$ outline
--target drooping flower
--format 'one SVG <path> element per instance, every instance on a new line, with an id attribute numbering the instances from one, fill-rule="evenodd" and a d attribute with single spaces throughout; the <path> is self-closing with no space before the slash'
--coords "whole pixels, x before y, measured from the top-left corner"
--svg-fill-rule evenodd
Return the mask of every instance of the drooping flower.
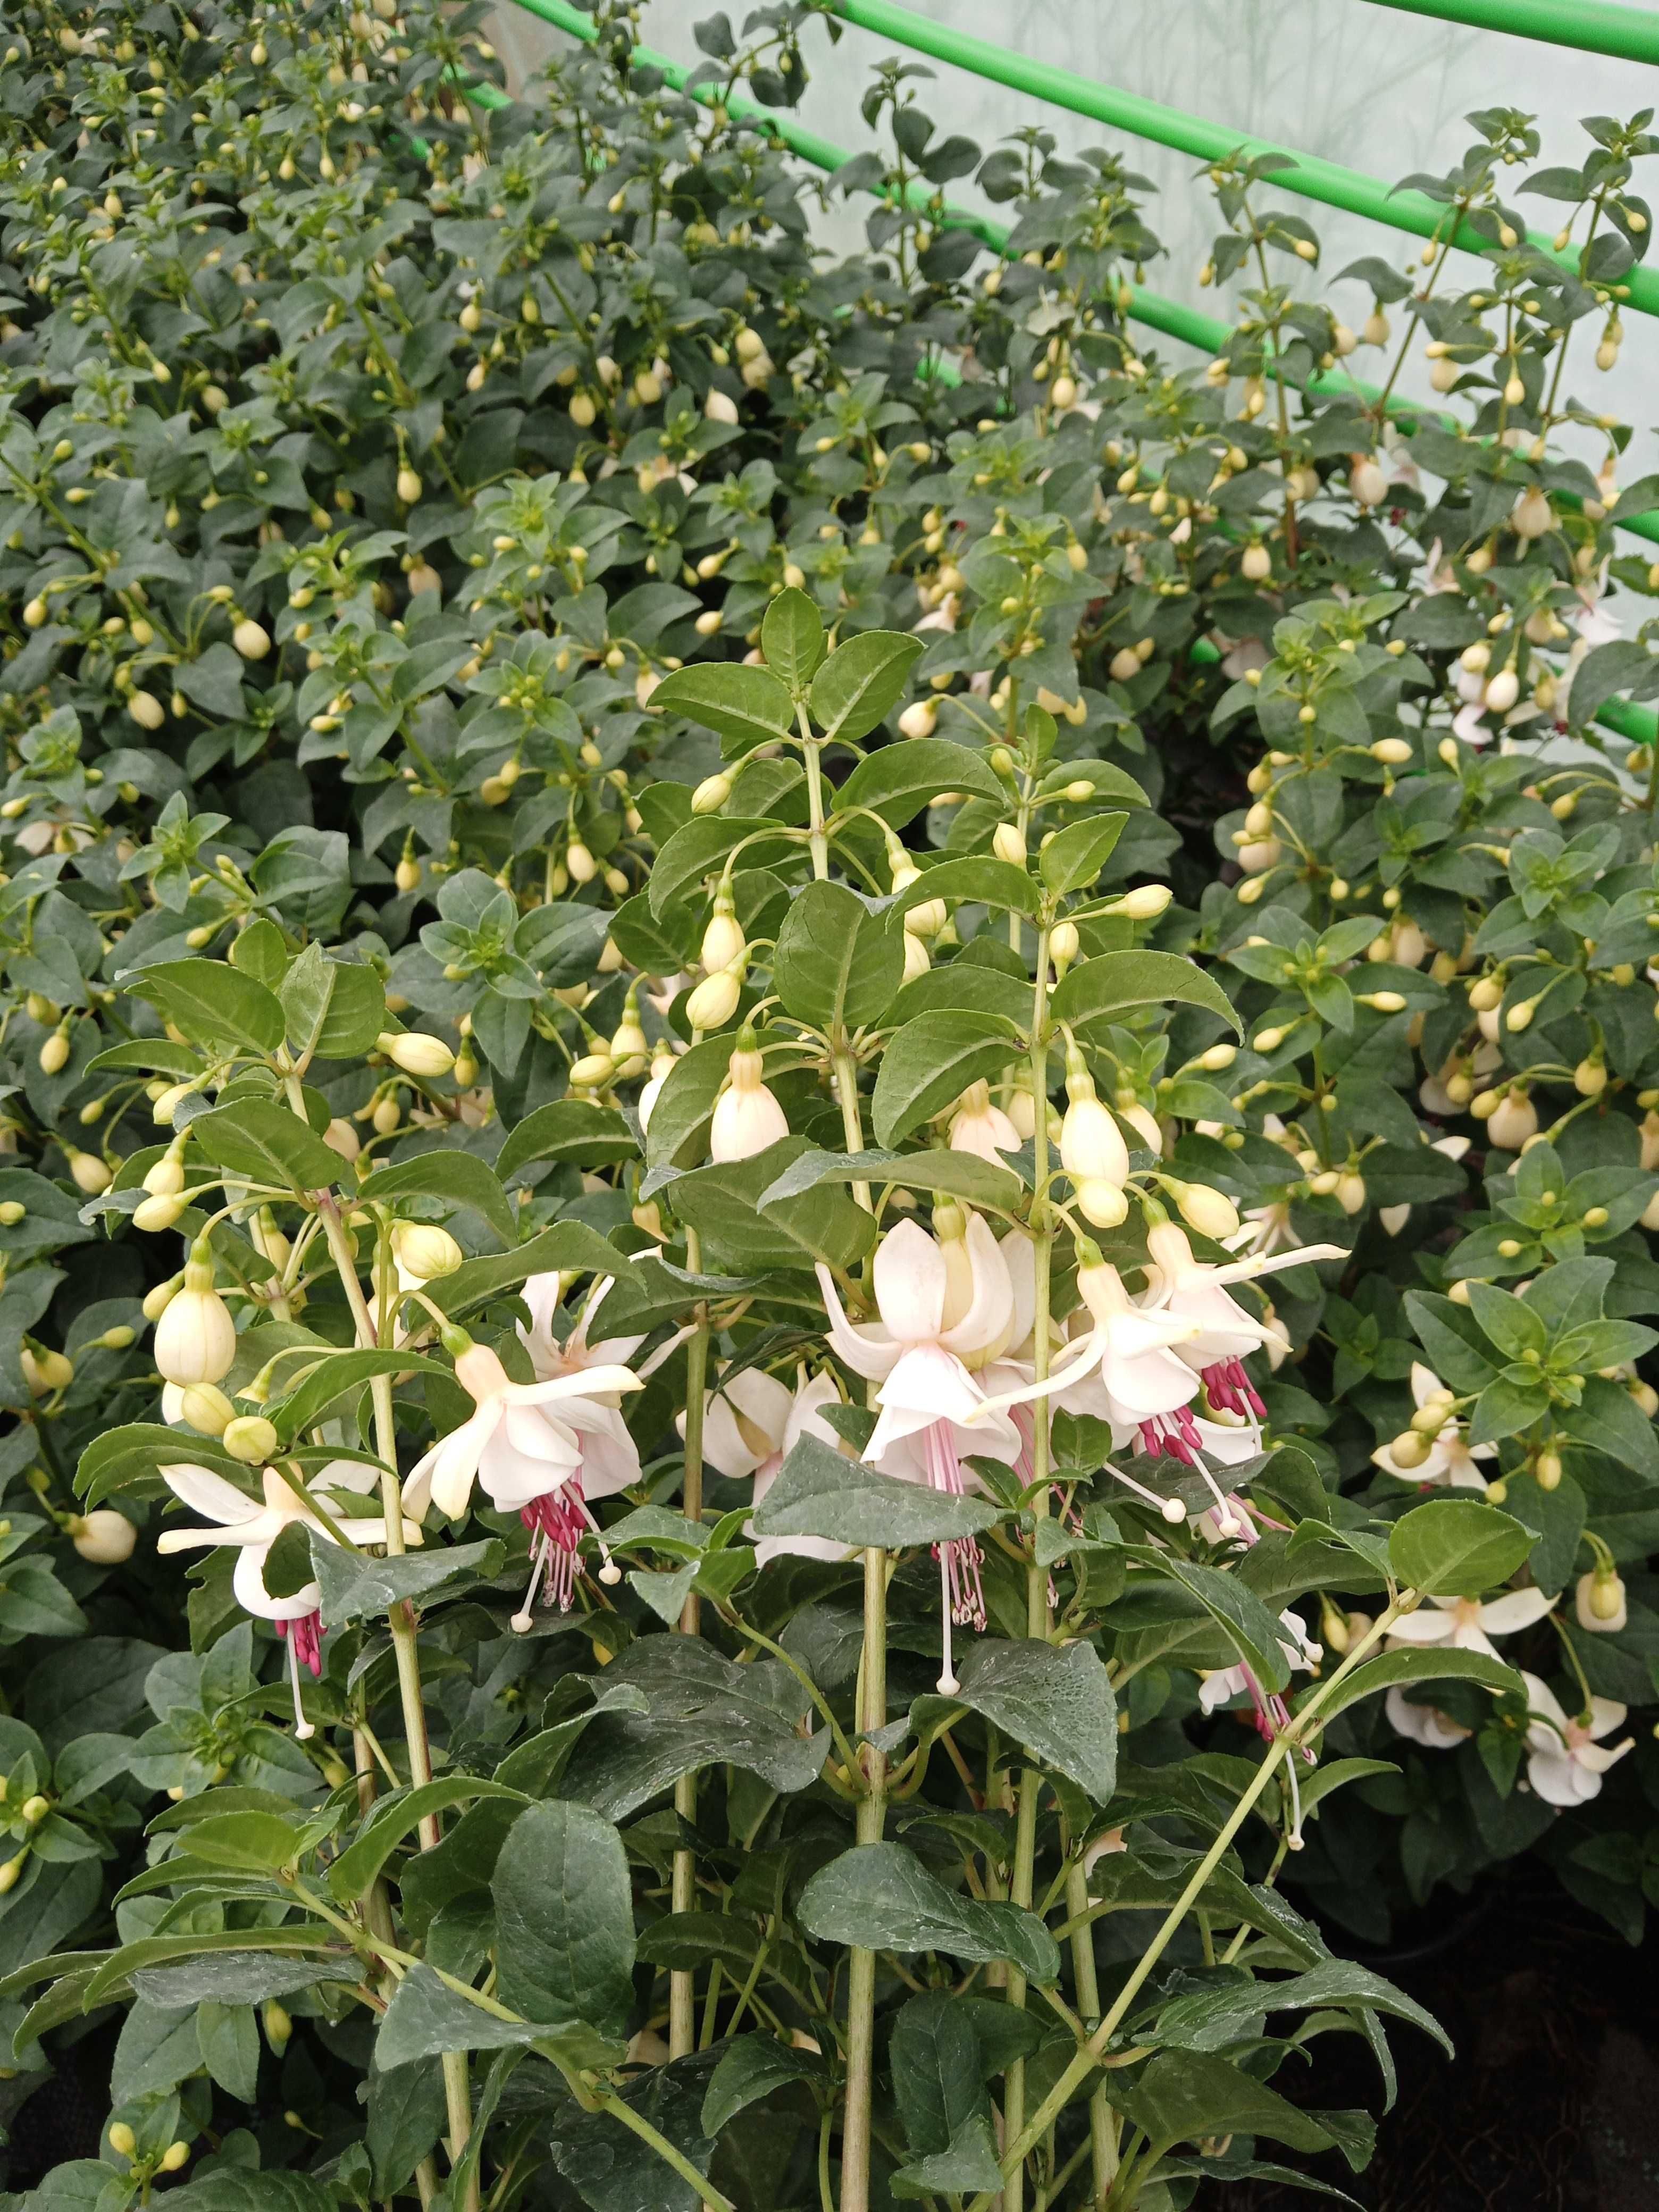
<path id="1" fill-rule="evenodd" d="M 1250 1315 L 1231 1294 L 1229 1285 L 1297 1266 L 1348 1256 L 1343 1248 L 1322 1243 L 1273 1253 L 1257 1252 L 1220 1267 L 1198 1261 L 1183 1230 L 1166 1220 L 1149 1231 L 1150 1279 L 1149 1309 L 1177 1316 L 1197 1325 L 1180 1355 L 1202 1378 L 1211 1406 L 1218 1411 L 1262 1416 L 1266 1409 L 1242 1364 L 1243 1358 L 1266 1342 L 1273 1333 L 1268 1323 Z"/>
<path id="2" fill-rule="evenodd" d="M 538 1586 L 547 1577 L 547 1600 L 563 1612 L 570 1608 L 582 1536 L 599 1532 L 586 1501 L 620 1492 L 640 1478 L 638 1451 L 615 1403 L 616 1394 L 643 1388 L 639 1376 L 623 1365 L 598 1365 L 527 1385 L 512 1382 L 495 1351 L 466 1339 L 455 1358 L 455 1376 L 476 1402 L 473 1416 L 430 1449 L 412 1471 L 403 1493 L 409 1511 L 421 1516 L 431 1503 L 453 1519 L 465 1512 L 475 1480 L 481 1482 L 498 1510 L 517 1510 L 532 1535 L 532 1572 L 524 1606 L 512 1623 L 521 1632 L 530 1627 Z M 607 1557 L 601 1579 L 619 1578 Z"/>
<path id="3" fill-rule="evenodd" d="M 1388 1638 L 1389 1648 L 1456 1649 L 1497 1656 L 1490 1638 L 1514 1633 L 1537 1622 L 1553 1609 L 1555 1601 L 1538 1589 L 1509 1589 L 1498 1598 L 1485 1602 L 1471 1598 L 1434 1596 L 1415 1612 L 1400 1617 Z"/>
<path id="4" fill-rule="evenodd" d="M 807 1434 L 834 1449 L 845 1449 L 844 1442 L 823 1418 L 824 1408 L 842 1402 L 834 1378 L 824 1372 L 809 1376 L 803 1365 L 793 1388 L 757 1369 L 745 1370 L 705 1398 L 702 1453 L 707 1462 L 731 1480 L 753 1479 L 755 1504 L 760 1504 L 771 1488 L 791 1450 Z M 756 1540 L 757 1564 L 763 1567 L 772 1558 L 789 1553 L 836 1563 L 851 1556 L 850 1547 L 826 1539 L 799 1536 Z M 676 1424 L 684 1435 L 684 1415 Z"/>
<path id="5" fill-rule="evenodd" d="M 728 1060 L 728 1084 L 714 1106 L 709 1136 L 710 1158 L 716 1164 L 739 1161 L 765 1150 L 789 1134 L 787 1115 L 763 1081 L 763 1060 L 754 1030 L 746 1024 L 738 1032 L 736 1045 Z"/>
<path id="6" fill-rule="evenodd" d="M 939 1242 L 913 1221 L 902 1221 L 884 1237 L 872 1273 L 879 1321 L 857 1326 L 849 1321 L 827 1267 L 817 1268 L 825 1303 L 831 1346 L 854 1371 L 880 1385 L 874 1400 L 881 1415 L 862 1458 L 886 1473 L 957 1496 L 979 1486 L 962 1461 L 974 1453 L 1016 1464 L 1024 1440 L 1006 1411 L 991 1407 L 973 1372 L 1008 1347 L 1014 1322 L 1013 1291 L 1005 1256 L 982 1218 L 943 1203 L 933 1212 Z M 983 1628 L 986 1619 L 978 1542 L 970 1537 L 948 1540 L 934 1547 L 942 1577 L 945 1657 L 939 1686 L 946 1695 L 957 1686 L 951 1663 L 951 1624 Z"/>
<path id="7" fill-rule="evenodd" d="M 1205 1672 L 1200 1685 L 1200 1707 L 1207 1716 L 1233 1698 L 1249 1692 L 1253 1704 L 1258 1731 L 1270 1742 L 1276 1730 L 1288 1725 L 1289 1715 L 1281 1696 L 1263 1692 L 1252 1670 L 1242 1662 L 1228 1668 Z M 1323 1657 L 1322 1645 L 1311 1638 L 1299 1617 L 1288 1607 L 1279 1615 L 1283 1634 L 1278 1640 L 1287 1665 L 1294 1671 L 1310 1671 Z"/>
<path id="8" fill-rule="evenodd" d="M 1591 1696 L 1588 1711 L 1570 1718 L 1546 1683 L 1534 1675 L 1523 1672 L 1531 1720 L 1527 1734 L 1528 1780 L 1534 1791 L 1547 1802 L 1565 1808 L 1589 1802 L 1599 1794 L 1606 1772 L 1634 1747 L 1632 1738 L 1608 1749 L 1600 1741 L 1623 1725 L 1628 1708 L 1615 1701 Z"/>
<path id="9" fill-rule="evenodd" d="M 1401 1465 L 1395 1455 L 1398 1437 L 1374 1450 L 1371 1462 L 1388 1474 L 1419 1487 L 1458 1487 L 1486 1491 L 1486 1479 L 1480 1473 L 1478 1462 L 1496 1457 L 1497 1446 L 1490 1443 L 1472 1446 L 1467 1443 L 1464 1432 L 1455 1417 L 1449 1417 L 1443 1427 L 1428 1441 L 1427 1455 L 1418 1466 Z M 1425 1364 L 1413 1362 L 1410 1386 L 1419 1411 L 1437 1397 L 1449 1405 L 1453 1395 Z"/>
<path id="10" fill-rule="evenodd" d="M 1429 1749 L 1451 1750 L 1469 1738 L 1473 1731 L 1437 1708 L 1409 1700 L 1402 1689 L 1396 1686 L 1386 1692 L 1385 1714 L 1396 1733 Z"/>
<path id="11" fill-rule="evenodd" d="M 303 1741 L 315 1732 L 304 1717 L 297 1670 L 303 1662 L 317 1678 L 321 1671 L 320 1589 L 313 1580 L 287 1597 L 272 1596 L 264 1585 L 264 1567 L 272 1547 L 291 1522 L 302 1522 L 313 1538 L 334 1543 L 335 1534 L 276 1468 L 266 1468 L 263 1475 L 264 1504 L 253 1500 L 220 1474 L 193 1462 L 179 1462 L 159 1469 L 174 1496 L 215 1526 L 165 1528 L 157 1539 L 157 1551 L 164 1555 L 228 1544 L 239 1549 L 232 1585 L 238 1603 L 250 1614 L 271 1621 L 288 1645 L 297 1734 Z M 311 1486 L 321 1494 L 337 1490 L 361 1494 L 379 1481 L 376 1468 L 362 1462 L 340 1461 L 329 1462 Z M 335 1517 L 335 1526 L 353 1544 L 383 1544 L 387 1540 L 385 1517 Z M 417 1522 L 404 1519 L 404 1541 L 417 1547 L 424 1540 Z"/>

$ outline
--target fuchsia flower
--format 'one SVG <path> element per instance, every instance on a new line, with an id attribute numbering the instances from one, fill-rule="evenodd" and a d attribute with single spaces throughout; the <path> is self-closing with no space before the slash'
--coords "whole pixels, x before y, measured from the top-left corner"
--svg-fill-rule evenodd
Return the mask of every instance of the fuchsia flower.
<path id="1" fill-rule="evenodd" d="M 1606 1772 L 1635 1747 L 1632 1738 L 1608 1749 L 1600 1741 L 1624 1724 L 1628 1708 L 1615 1701 L 1592 1696 L 1587 1712 L 1570 1718 L 1547 1685 L 1537 1676 L 1523 1672 L 1531 1717 L 1528 1733 L 1529 1783 L 1534 1791 L 1548 1803 L 1565 1808 L 1587 1802 L 1599 1794 Z"/>
<path id="2" fill-rule="evenodd" d="M 857 1326 L 849 1321 L 827 1267 L 817 1266 L 833 1349 L 854 1372 L 880 1385 L 875 1398 L 880 1418 L 862 1458 L 885 1473 L 957 1496 L 981 1486 L 963 1459 L 975 1453 L 1016 1465 L 1024 1447 L 1019 1431 L 1006 1412 L 991 1405 L 971 1370 L 1003 1354 L 1013 1341 L 1015 1301 L 1007 1262 L 986 1223 L 968 1213 L 961 1234 L 950 1233 L 963 1210 L 941 1206 L 934 1212 L 939 1242 L 912 1221 L 901 1221 L 882 1239 L 872 1270 L 879 1321 Z M 948 1695 L 958 1686 L 951 1665 L 951 1624 L 982 1630 L 986 1622 L 980 1546 L 972 1537 L 935 1546 L 941 1572 L 944 1658 L 939 1687 Z"/>
<path id="3" fill-rule="evenodd" d="M 297 1734 L 304 1741 L 315 1732 L 302 1713 L 298 1669 L 302 1663 L 318 1678 L 321 1672 L 320 1589 L 310 1581 L 289 1596 L 275 1597 L 266 1589 L 263 1574 L 272 1547 L 289 1524 L 298 1522 L 326 1543 L 337 1540 L 311 1506 L 274 1468 L 263 1472 L 263 1504 L 251 1498 L 224 1477 L 201 1465 L 182 1462 L 159 1469 L 175 1497 L 216 1526 L 166 1528 L 158 1537 L 157 1552 L 165 1554 L 222 1545 L 238 1547 L 232 1586 L 238 1603 L 250 1614 L 272 1622 L 288 1646 Z M 379 1482 L 378 1470 L 370 1464 L 344 1460 L 329 1462 L 313 1485 L 320 1495 L 337 1491 L 362 1494 Z M 335 1517 L 335 1525 L 352 1544 L 383 1544 L 387 1540 L 385 1517 Z M 404 1541 L 418 1547 L 423 1537 L 416 1522 L 404 1522 Z"/>
<path id="4" fill-rule="evenodd" d="M 822 1372 L 809 1378 L 803 1366 L 793 1389 L 777 1378 L 756 1369 L 745 1370 L 705 1398 L 703 1452 L 707 1462 L 731 1480 L 753 1479 L 756 1505 L 765 1498 L 794 1444 L 806 1434 L 836 1449 L 848 1448 L 823 1417 L 825 1407 L 843 1402 L 833 1377 Z M 765 1538 L 756 1542 L 757 1564 L 763 1567 L 773 1558 L 788 1553 L 836 1563 L 851 1556 L 851 1547 L 831 1540 L 801 1536 Z M 680 1414 L 676 1423 L 684 1437 L 685 1420 Z"/>
<path id="5" fill-rule="evenodd" d="M 587 1499 L 615 1494 L 640 1479 L 638 1451 L 615 1404 L 616 1394 L 643 1388 L 640 1376 L 621 1364 L 597 1364 L 530 1384 L 514 1384 L 493 1349 L 470 1342 L 455 1359 L 456 1377 L 476 1401 L 474 1415 L 428 1450 L 411 1473 L 403 1493 L 408 1511 L 421 1517 L 431 1503 L 453 1519 L 467 1510 L 475 1480 L 482 1483 L 497 1510 L 517 1510 L 532 1535 L 532 1572 L 524 1606 L 512 1623 L 521 1632 L 531 1626 L 537 1588 L 546 1575 L 548 1603 L 570 1609 L 582 1535 L 600 1534 Z M 601 1579 L 619 1579 L 606 1554 Z"/>

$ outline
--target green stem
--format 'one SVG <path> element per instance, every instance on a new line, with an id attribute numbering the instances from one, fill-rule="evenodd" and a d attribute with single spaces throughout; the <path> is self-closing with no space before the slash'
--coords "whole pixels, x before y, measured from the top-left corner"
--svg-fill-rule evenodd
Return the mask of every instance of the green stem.
<path id="1" fill-rule="evenodd" d="M 707 1305 L 697 1306 L 697 1324 L 688 1346 L 685 1447 L 681 1510 L 688 1522 L 700 1522 L 702 1507 L 702 1438 L 710 1333 Z M 670 1979 L 669 2045 L 672 2057 L 685 2057 L 696 2048 L 695 1973 L 690 1970 L 672 1970 Z M 696 1860 L 690 1849 L 676 1848 L 672 1863 L 671 1906 L 674 1914 L 689 1913 L 696 1908 Z M 696 1820 L 697 1789 L 695 1772 L 681 1778 L 675 1789 L 674 1802 L 677 1817 L 689 1825 Z M 687 1595 L 678 1632 L 696 1638 L 700 1632 L 701 1601 L 694 1592 Z M 701 1272 L 700 1240 L 696 1232 L 687 1227 L 687 1267 L 693 1274 Z"/>
<path id="2" fill-rule="evenodd" d="M 1118 2169 L 1118 2148 L 1115 2120 L 1103 2083 L 1093 2092 L 1090 2103 L 1090 2137 L 1095 2206 L 1104 2205 Z M 1086 1921 L 1073 1929 L 1072 1949 L 1078 2012 L 1085 2021 L 1097 2021 L 1100 2011 L 1098 1978 L 1091 1924 Z M 1080 1860 L 1073 1860 L 1068 1866 L 1066 1881 L 1067 1917 L 1074 1923 L 1088 1911 L 1089 1900 L 1087 1877 Z"/>
<path id="3" fill-rule="evenodd" d="M 1339 1668 L 1312 1694 L 1287 1728 L 1277 1735 L 1247 1788 L 1096 2030 L 1063 2070 L 1039 2108 L 1007 2146 L 1002 2161 L 1005 2206 L 1008 2182 L 1089 2075 L 1107 2054 L 1113 2036 L 1281 1763 L 1311 1735 L 1323 1705 L 1375 1644 L 1388 1633 L 1395 1620 L 1415 1603 L 1415 1593 L 1400 1593 L 1363 1637 L 1354 1644 Z M 982 2192 L 972 2199 L 968 2212 L 991 2212 L 999 2192 Z"/>
<path id="4" fill-rule="evenodd" d="M 810 843 L 815 880 L 824 881 L 829 878 L 828 842 L 824 828 L 825 817 L 820 741 L 813 735 L 805 704 L 798 707 L 809 805 Z"/>
<path id="5" fill-rule="evenodd" d="M 876 1960 L 874 1950 L 854 1946 L 848 1954 L 846 2101 L 842 2124 L 840 2212 L 867 2212 L 870 2197 Z M 864 1648 L 859 1692 L 858 1725 L 866 1738 L 859 1754 L 866 1787 L 857 1810 L 857 1840 L 860 1846 L 880 1843 L 884 1829 L 886 1758 L 868 1737 L 884 1725 L 886 1716 L 886 1611 L 887 1559 L 885 1552 L 872 1547 L 864 1554 Z"/>

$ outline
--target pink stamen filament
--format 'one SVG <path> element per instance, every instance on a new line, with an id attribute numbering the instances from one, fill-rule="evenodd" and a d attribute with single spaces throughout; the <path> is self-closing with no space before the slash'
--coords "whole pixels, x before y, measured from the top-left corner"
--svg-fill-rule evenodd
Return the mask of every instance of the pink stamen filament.
<path id="1" fill-rule="evenodd" d="M 522 1507 L 520 1518 L 532 1533 L 532 1575 L 522 1610 L 513 1617 L 512 1626 L 521 1634 L 532 1626 L 538 1589 L 546 1578 L 542 1602 L 562 1613 L 573 1610 L 576 1579 L 583 1571 L 579 1548 L 584 1534 L 593 1534 L 605 1562 L 599 1579 L 610 1583 L 620 1579 L 593 1515 L 586 1504 L 580 1473 Z"/>
<path id="2" fill-rule="evenodd" d="M 951 1539 L 933 1547 L 933 1554 L 940 1565 L 943 1644 L 943 1665 L 938 1686 L 941 1694 L 952 1695 L 960 1686 L 952 1670 L 951 1623 L 984 1632 L 988 1619 L 981 1582 L 982 1553 L 975 1538 Z M 922 1433 L 923 1455 L 930 1486 L 945 1495 L 963 1496 L 967 1491 L 948 1422 L 934 1421 Z"/>

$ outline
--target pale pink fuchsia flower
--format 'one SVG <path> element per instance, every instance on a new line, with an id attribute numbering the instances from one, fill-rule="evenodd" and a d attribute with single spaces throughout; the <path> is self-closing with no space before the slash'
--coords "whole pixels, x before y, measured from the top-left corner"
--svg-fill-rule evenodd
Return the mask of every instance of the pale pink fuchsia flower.
<path id="1" fill-rule="evenodd" d="M 1634 1747 L 1632 1738 L 1608 1749 L 1600 1741 L 1623 1725 L 1628 1708 L 1614 1701 L 1592 1696 L 1588 1712 L 1569 1718 L 1548 1686 L 1537 1676 L 1523 1672 L 1531 1717 L 1528 1731 L 1528 1779 L 1534 1791 L 1547 1802 L 1565 1808 L 1588 1802 L 1599 1794 L 1606 1772 Z"/>
<path id="2" fill-rule="evenodd" d="M 1429 1749 L 1450 1750 L 1468 1739 L 1473 1731 L 1436 1708 L 1408 1700 L 1402 1689 L 1396 1686 L 1386 1692 L 1385 1714 L 1396 1733 Z"/>
<path id="3" fill-rule="evenodd" d="M 1457 1487 L 1485 1491 L 1487 1479 L 1480 1474 L 1479 1463 L 1496 1457 L 1495 1444 L 1468 1445 L 1457 1419 L 1450 1417 L 1430 1443 L 1429 1455 L 1420 1465 L 1407 1468 L 1395 1462 L 1393 1441 L 1372 1452 L 1372 1462 L 1389 1474 L 1419 1487 Z M 1437 1394 L 1444 1394 L 1437 1376 L 1422 1363 L 1413 1363 L 1410 1382 L 1416 1407 L 1420 1410 Z"/>
<path id="4" fill-rule="evenodd" d="M 1468 1598 L 1432 1596 L 1415 1612 L 1399 1618 L 1388 1638 L 1388 1648 L 1455 1649 L 1497 1656 L 1491 1637 L 1514 1633 L 1537 1622 L 1553 1609 L 1555 1601 L 1537 1589 L 1519 1589 L 1486 1601 Z"/>
<path id="5" fill-rule="evenodd" d="M 529 1628 L 537 1588 L 545 1574 L 548 1601 L 562 1611 L 570 1609 L 581 1536 L 599 1532 L 586 1500 L 621 1492 L 640 1478 L 638 1453 L 614 1401 L 617 1394 L 642 1388 L 640 1377 L 623 1365 L 599 1365 L 532 1384 L 514 1384 L 493 1349 L 470 1342 L 456 1358 L 455 1376 L 476 1402 L 474 1415 L 428 1450 L 413 1470 L 403 1492 L 409 1512 L 422 1517 L 430 1503 L 451 1518 L 459 1518 L 467 1509 L 475 1480 L 482 1483 L 497 1510 L 517 1510 L 532 1535 L 532 1573 L 524 1607 L 512 1625 L 521 1632 Z M 602 1579 L 618 1579 L 608 1559 Z"/>
<path id="6" fill-rule="evenodd" d="M 303 1662 L 316 1678 L 321 1674 L 320 1589 L 310 1581 L 289 1596 L 275 1597 L 264 1587 L 264 1571 L 272 1547 L 288 1527 L 297 1522 L 325 1543 L 338 1540 L 311 1506 L 273 1468 L 263 1470 L 263 1504 L 253 1500 L 220 1474 L 198 1464 L 183 1462 L 161 1468 L 164 1481 L 180 1501 L 215 1526 L 167 1528 L 158 1536 L 157 1549 L 163 1555 L 228 1544 L 239 1550 L 232 1580 L 236 1601 L 251 1615 L 271 1621 L 288 1645 L 297 1734 L 303 1741 L 314 1734 L 301 1704 L 298 1668 Z M 376 1468 L 361 1462 L 330 1462 L 315 1480 L 318 1492 L 365 1492 L 380 1480 Z M 386 1543 L 385 1516 L 335 1517 L 335 1527 L 354 1545 Z M 417 1547 L 423 1539 L 416 1522 L 404 1522 L 404 1540 Z"/>
<path id="7" fill-rule="evenodd" d="M 1005 1256 L 982 1218 L 969 1213 L 963 1231 L 937 1242 L 915 1222 L 902 1220 L 884 1236 L 873 1261 L 872 1276 L 879 1320 L 872 1324 L 851 1323 L 827 1267 L 817 1266 L 833 1349 L 854 1372 L 880 1385 L 874 1400 L 881 1415 L 862 1458 L 883 1472 L 957 1496 L 980 1486 L 963 1460 L 972 1453 L 1016 1464 L 1024 1443 L 1006 1410 L 992 1407 L 971 1370 L 1001 1355 L 1012 1345 L 1015 1316 L 1013 1289 Z M 939 1686 L 948 1695 L 957 1686 L 951 1664 L 951 1623 L 982 1629 L 986 1620 L 978 1543 L 965 1537 L 937 1545 L 943 1591 L 945 1659 Z M 962 1217 L 961 1208 L 939 1206 L 935 1224 Z"/>
<path id="8" fill-rule="evenodd" d="M 1348 1257 L 1343 1248 L 1322 1244 L 1269 1253 L 1260 1251 L 1220 1267 L 1198 1261 L 1183 1230 L 1169 1220 L 1155 1225 L 1147 1234 L 1150 1259 L 1148 1307 L 1197 1324 L 1180 1356 L 1201 1376 L 1212 1409 L 1262 1418 L 1266 1409 L 1243 1367 L 1243 1359 L 1275 1334 L 1270 1324 L 1249 1314 L 1231 1294 L 1229 1285 L 1299 1265 Z"/>
<path id="9" fill-rule="evenodd" d="M 823 1372 L 809 1377 L 802 1366 L 793 1388 L 759 1370 L 747 1369 L 705 1397 L 703 1455 L 708 1463 L 730 1480 L 753 1479 L 755 1504 L 763 1502 L 794 1444 L 808 1434 L 833 1449 L 846 1450 L 844 1442 L 823 1417 L 825 1407 L 843 1402 L 833 1377 Z M 774 1537 L 756 1541 L 757 1564 L 763 1567 L 774 1557 L 788 1554 L 839 1563 L 851 1555 L 850 1547 L 830 1540 L 807 1537 Z M 676 1421 L 683 1437 L 686 1419 L 682 1413 Z"/>
<path id="10" fill-rule="evenodd" d="M 1200 1707 L 1207 1715 L 1240 1694 L 1248 1694 L 1254 1711 L 1255 1729 L 1269 1746 L 1290 1723 L 1290 1712 L 1282 1694 L 1265 1692 L 1252 1669 L 1242 1662 L 1228 1668 L 1204 1674 L 1200 1685 Z M 1323 1658 L 1322 1646 L 1311 1638 L 1295 1612 L 1286 1609 L 1280 1613 L 1280 1650 L 1292 1671 L 1312 1671 Z M 1302 1849 L 1302 1813 L 1296 1773 L 1297 1759 L 1293 1757 L 1286 1762 L 1285 1771 L 1292 1805 L 1292 1821 L 1285 1840 L 1291 1850 Z M 1311 1765 L 1316 1756 L 1310 1748 L 1304 1747 L 1299 1756 Z"/>

